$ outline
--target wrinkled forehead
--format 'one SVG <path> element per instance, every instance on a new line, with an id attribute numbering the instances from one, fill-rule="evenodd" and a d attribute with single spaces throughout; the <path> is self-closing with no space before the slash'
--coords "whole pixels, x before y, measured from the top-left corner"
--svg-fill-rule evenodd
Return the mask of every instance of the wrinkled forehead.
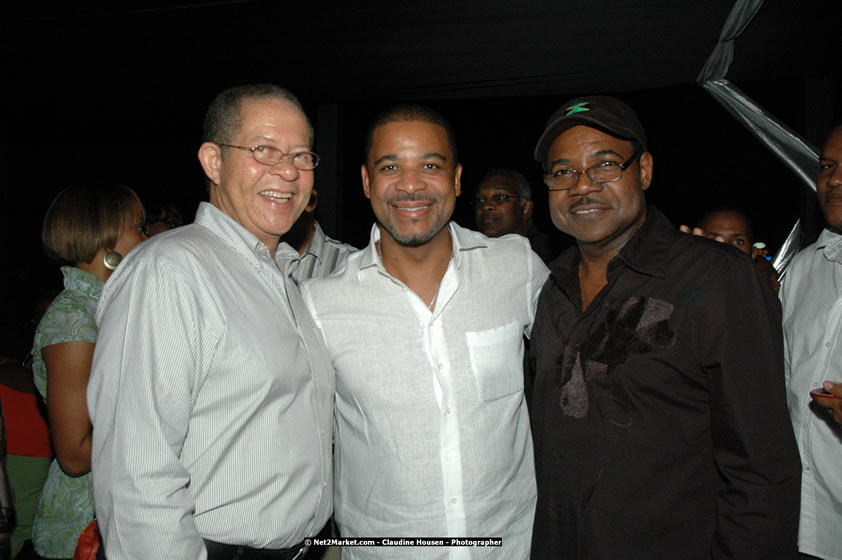
<path id="1" fill-rule="evenodd" d="M 289 100 L 268 96 L 263 97 L 245 97 L 240 100 L 237 116 L 237 125 L 233 131 L 235 136 L 247 135 L 269 129 L 279 130 L 288 133 L 301 134 L 307 138 L 307 142 L 312 144 L 312 128 L 306 115 L 299 107 Z"/>

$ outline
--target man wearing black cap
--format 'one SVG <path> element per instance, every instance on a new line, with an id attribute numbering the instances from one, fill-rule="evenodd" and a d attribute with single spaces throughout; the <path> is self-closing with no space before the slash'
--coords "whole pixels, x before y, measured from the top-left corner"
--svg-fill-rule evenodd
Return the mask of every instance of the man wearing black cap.
<path id="1" fill-rule="evenodd" d="M 792 558 L 796 553 L 800 462 L 786 411 L 779 305 L 749 260 L 723 244 L 678 232 L 659 210 L 646 204 L 645 193 L 652 181 L 653 162 L 642 125 L 628 105 L 607 96 L 578 98 L 564 105 L 550 119 L 534 153 L 544 167 L 552 221 L 560 229 L 578 242 L 551 265 L 551 274 L 541 294 L 531 339 L 536 376 L 532 413 L 538 493 L 531 558 L 683 558 Z"/>

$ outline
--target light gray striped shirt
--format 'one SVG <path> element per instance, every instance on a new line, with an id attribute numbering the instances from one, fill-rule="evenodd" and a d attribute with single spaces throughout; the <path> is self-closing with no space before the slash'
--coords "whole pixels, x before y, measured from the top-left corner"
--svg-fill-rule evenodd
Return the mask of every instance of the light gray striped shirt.
<path id="1" fill-rule="evenodd" d="M 321 228 L 318 222 L 314 222 L 315 233 L 304 252 L 290 268 L 291 275 L 298 285 L 309 279 L 328 276 L 343 267 L 350 253 L 357 251 L 355 247 L 328 237 Z"/>
<path id="2" fill-rule="evenodd" d="M 331 437 L 334 372 L 295 284 L 287 277 L 287 266 L 298 255 L 285 243 L 278 247 L 274 262 L 265 246 L 247 230 L 207 202 L 198 208 L 195 223 L 156 237 L 131 252 L 105 286 L 96 315 L 100 330 L 88 390 L 88 404 L 94 427 L 92 462 L 96 511 L 109 559 L 204 559 L 206 554 L 202 539 L 265 548 L 285 548 L 319 532 L 331 513 Z"/>

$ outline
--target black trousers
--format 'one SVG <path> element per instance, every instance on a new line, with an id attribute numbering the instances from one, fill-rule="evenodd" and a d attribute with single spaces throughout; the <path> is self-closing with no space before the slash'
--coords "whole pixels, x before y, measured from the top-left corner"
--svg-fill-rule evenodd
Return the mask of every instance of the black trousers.
<path id="1" fill-rule="evenodd" d="M 278 550 L 260 549 L 256 549 L 243 546 L 229 545 L 208 540 L 204 540 L 208 554 L 208 560 L 301 560 L 305 558 L 308 548 L 302 544 L 291 548 Z M 101 544 L 97 552 L 97 560 L 106 560 L 104 552 L 104 548 Z"/>

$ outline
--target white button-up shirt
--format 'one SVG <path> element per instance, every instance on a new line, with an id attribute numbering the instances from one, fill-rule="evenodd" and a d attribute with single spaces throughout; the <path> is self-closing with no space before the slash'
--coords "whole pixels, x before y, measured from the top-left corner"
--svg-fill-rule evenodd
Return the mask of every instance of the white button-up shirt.
<path id="1" fill-rule="evenodd" d="M 207 554 L 202 539 L 261 548 L 287 548 L 317 533 L 328 520 L 332 506 L 331 436 L 334 376 L 320 337 L 286 268 L 299 255 L 287 245 L 278 247 L 274 260 L 265 245 L 239 224 L 208 203 L 201 204 L 194 223 L 153 238 L 133 250 L 108 281 L 100 299 L 98 315 L 99 332 L 88 390 L 88 404 L 94 427 L 92 465 L 96 511 L 108 559 L 202 559 Z"/>
<path id="2" fill-rule="evenodd" d="M 374 225 L 369 247 L 350 256 L 344 271 L 334 277 L 309 281 L 301 292 L 323 334 L 337 373 L 335 515 L 343 537 L 387 536 L 400 537 L 503 537 L 503 548 L 344 548 L 342 558 L 479 558 L 522 559 L 528 557 L 536 496 L 532 442 L 523 389 L 523 336 L 530 331 L 539 292 L 549 272 L 521 235 L 492 239 L 450 223 L 453 256 L 442 279 L 434 310 L 385 270 L 375 248 L 381 231 Z"/>
<path id="3" fill-rule="evenodd" d="M 842 236 L 824 229 L 817 242 L 797 254 L 785 275 L 780 292 L 783 310 L 788 405 L 802 460 L 802 487 L 798 545 L 800 552 L 826 559 L 842 560 L 842 431 L 823 410 L 811 404 L 810 390 L 821 387 L 823 380 L 842 381 Z"/>

